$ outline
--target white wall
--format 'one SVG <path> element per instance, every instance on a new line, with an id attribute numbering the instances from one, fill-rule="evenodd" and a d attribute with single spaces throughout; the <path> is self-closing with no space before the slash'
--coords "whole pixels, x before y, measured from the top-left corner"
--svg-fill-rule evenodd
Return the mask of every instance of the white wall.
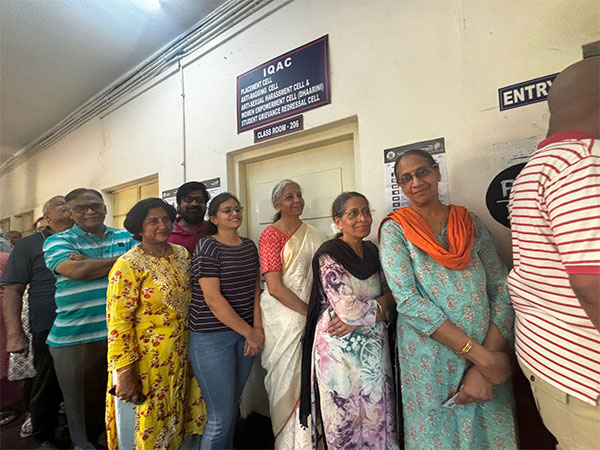
<path id="1" fill-rule="evenodd" d="M 505 261 L 509 261 L 509 231 L 491 218 L 485 206 L 486 187 L 501 168 L 492 150 L 493 144 L 546 135 L 548 114 L 545 102 L 503 112 L 498 109 L 497 88 L 557 72 L 582 57 L 581 45 L 599 40 L 600 4 L 597 0 L 471 1 L 445 0 L 441 1 L 275 0 L 273 12 L 249 27 L 234 29 L 223 43 L 185 67 L 188 180 L 220 177 L 227 187 L 227 153 L 252 146 L 253 132 L 236 133 L 236 76 L 274 57 L 325 34 L 329 34 L 332 104 L 304 113 L 306 130 L 356 115 L 358 119 L 357 187 L 370 199 L 378 221 L 385 214 L 383 149 L 438 137 L 445 137 L 451 201 L 468 207 L 482 217 L 491 228 Z M 107 116 L 93 120 L 0 178 L 0 219 L 33 209 L 36 217 L 46 199 L 79 186 L 107 189 L 158 172 L 161 191 L 182 183 L 182 121 L 179 77 L 173 75 Z"/>

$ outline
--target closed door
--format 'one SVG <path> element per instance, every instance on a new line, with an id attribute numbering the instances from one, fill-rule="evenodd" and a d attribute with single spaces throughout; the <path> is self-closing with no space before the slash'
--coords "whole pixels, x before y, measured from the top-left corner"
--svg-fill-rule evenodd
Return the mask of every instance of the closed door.
<path id="1" fill-rule="evenodd" d="M 274 210 L 271 199 L 271 193 L 274 186 L 283 179 L 291 179 L 297 182 L 302 188 L 305 205 L 301 220 L 316 227 L 328 236 L 333 234 L 330 226 L 332 222 L 331 213 L 331 205 L 336 196 L 342 192 L 355 189 L 355 176 L 353 142 L 350 138 L 336 143 L 319 146 L 307 150 L 246 164 L 246 198 L 248 214 L 248 236 L 256 242 L 264 228 L 273 222 Z"/>
<path id="2" fill-rule="evenodd" d="M 293 179 L 302 187 L 305 205 L 301 220 L 314 226 L 330 237 L 334 234 L 331 228 L 331 206 L 333 201 L 341 192 L 355 189 L 355 175 L 353 141 L 349 138 L 324 145 L 316 144 L 309 149 L 252 163 L 246 165 L 246 204 L 248 227 L 248 235 L 256 244 L 263 229 L 273 222 L 274 210 L 271 200 L 271 192 L 274 186 L 283 179 Z M 240 407 L 243 417 L 253 411 L 269 416 L 268 398 L 264 386 L 264 378 L 266 371 L 260 366 L 260 358 L 256 358 L 253 368 L 244 390 Z"/>
<path id="3" fill-rule="evenodd" d="M 127 213 L 137 202 L 146 198 L 154 197 L 158 197 L 158 180 L 153 180 L 142 183 L 133 185 L 113 192 L 112 197 L 112 208 L 113 218 L 112 223 L 115 228 L 123 228 L 123 223 Z"/>

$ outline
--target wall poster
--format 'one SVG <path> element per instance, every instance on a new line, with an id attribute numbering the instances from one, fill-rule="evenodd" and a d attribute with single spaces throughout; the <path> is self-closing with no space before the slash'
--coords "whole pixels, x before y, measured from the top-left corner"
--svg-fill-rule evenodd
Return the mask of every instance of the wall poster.
<path id="1" fill-rule="evenodd" d="M 423 141 L 391 148 L 384 150 L 385 182 L 386 214 L 402 207 L 409 205 L 410 201 L 402 192 L 401 187 L 397 184 L 394 172 L 394 165 L 399 156 L 404 152 L 411 149 L 420 149 L 426 151 L 431 154 L 439 166 L 441 177 L 441 181 L 438 186 L 439 198 L 445 204 L 449 204 L 448 185 L 448 181 L 444 138 L 438 138 L 430 140 Z"/>
<path id="2" fill-rule="evenodd" d="M 201 181 L 206 187 L 211 199 L 222 192 L 221 182 L 219 177 Z M 178 188 L 174 188 L 162 191 L 162 199 L 177 209 L 176 195 Z M 206 219 L 208 219 L 208 215 L 206 215 Z"/>
<path id="3" fill-rule="evenodd" d="M 221 184 L 220 177 L 216 177 L 218 178 L 214 178 L 200 181 L 206 186 L 206 187 L 211 199 L 223 192 L 223 190 Z"/>
<path id="4" fill-rule="evenodd" d="M 162 200 L 174 207 L 177 208 L 176 195 L 178 188 L 173 188 L 163 191 L 162 192 Z"/>

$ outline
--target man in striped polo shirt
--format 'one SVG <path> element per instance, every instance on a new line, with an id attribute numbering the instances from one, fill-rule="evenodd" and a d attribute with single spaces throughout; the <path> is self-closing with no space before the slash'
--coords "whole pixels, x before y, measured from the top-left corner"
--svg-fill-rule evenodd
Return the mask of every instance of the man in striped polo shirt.
<path id="1" fill-rule="evenodd" d="M 55 298 L 57 315 L 47 340 L 54 361 L 57 377 L 63 393 L 70 435 L 75 448 L 92 449 L 104 428 L 104 408 L 107 378 L 107 358 L 106 292 L 108 283 L 107 276 L 116 259 L 135 245 L 130 232 L 105 226 L 106 207 L 101 194 L 93 189 L 79 188 L 66 195 L 65 199 L 70 209 L 70 214 L 75 224 L 71 229 L 51 236 L 44 242 L 43 248 L 46 265 L 56 276 L 56 291 Z"/>
<path id="2" fill-rule="evenodd" d="M 555 80 L 549 94 L 548 103 L 551 114 L 547 139 L 541 142 L 512 187 L 510 203 L 514 267 L 509 276 L 508 282 L 515 313 L 515 348 L 521 368 L 529 380 L 541 416 L 545 424 L 558 440 L 560 448 L 571 449 L 600 448 L 600 324 L 600 56 L 578 62 L 561 72 Z"/>

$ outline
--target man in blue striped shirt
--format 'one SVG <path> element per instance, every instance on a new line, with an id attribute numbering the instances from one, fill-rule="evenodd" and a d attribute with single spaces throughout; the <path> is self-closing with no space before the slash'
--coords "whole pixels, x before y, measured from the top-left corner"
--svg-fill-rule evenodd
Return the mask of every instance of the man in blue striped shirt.
<path id="1" fill-rule="evenodd" d="M 107 359 L 106 291 L 108 283 L 107 276 L 116 259 L 136 244 L 129 232 L 105 226 L 106 207 L 101 194 L 94 189 L 78 188 L 66 195 L 65 199 L 70 209 L 70 214 L 75 224 L 71 229 L 51 236 L 44 242 L 43 249 L 47 267 L 56 277 L 56 295 L 57 315 L 47 340 L 55 365 L 56 374 L 63 393 L 70 435 L 75 448 L 92 449 L 104 427 L 104 409 L 107 375 Z"/>

